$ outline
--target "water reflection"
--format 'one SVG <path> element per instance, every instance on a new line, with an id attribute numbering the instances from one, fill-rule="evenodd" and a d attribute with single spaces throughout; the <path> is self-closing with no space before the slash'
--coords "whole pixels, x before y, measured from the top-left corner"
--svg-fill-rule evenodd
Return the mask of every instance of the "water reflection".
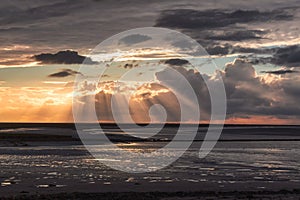
<path id="1" fill-rule="evenodd" d="M 201 160 L 197 157 L 198 149 L 192 148 L 180 159 L 170 166 L 155 173 L 134 175 L 130 177 L 128 174 L 113 170 L 103 165 L 91 156 L 80 146 L 71 147 L 69 146 L 61 146 L 57 149 L 53 149 L 46 147 L 33 147 L 9 149 L 7 148 L 0 148 L 1 155 L 0 158 L 0 177 L 1 187 L 14 187 L 17 185 L 31 185 L 37 188 L 58 188 L 80 183 L 97 184 L 101 184 L 108 187 L 117 183 L 122 183 L 132 185 L 136 185 L 146 183 L 166 183 L 187 182 L 192 184 L 207 183 L 213 183 L 221 187 L 226 187 L 233 184 L 260 182 L 258 183 L 271 184 L 289 182 L 289 184 L 299 184 L 300 180 L 300 164 L 298 159 L 300 158 L 300 147 L 299 142 L 264 142 L 258 143 L 248 142 L 241 143 L 228 142 L 224 143 L 219 143 L 217 147 L 205 158 Z M 129 150 L 142 151 L 147 147 L 151 148 L 151 143 L 146 144 L 132 143 L 123 145 Z M 257 187 L 266 187 L 266 185 L 254 186 Z M 272 146 L 271 150 L 264 146 Z"/>

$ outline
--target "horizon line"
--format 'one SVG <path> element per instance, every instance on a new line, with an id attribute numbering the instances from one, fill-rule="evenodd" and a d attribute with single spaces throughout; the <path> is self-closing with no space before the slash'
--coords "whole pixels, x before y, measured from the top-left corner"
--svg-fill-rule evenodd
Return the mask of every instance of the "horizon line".
<path id="1" fill-rule="evenodd" d="M 229 126 L 233 125 L 234 126 L 238 125 L 251 126 L 300 126 L 300 124 L 267 124 L 269 123 L 264 124 L 246 123 L 226 123 L 222 124 L 214 123 L 183 123 L 169 122 L 167 123 L 150 123 L 153 125 L 163 125 L 161 124 L 168 125 L 195 125 L 206 126 L 213 125 L 218 126 L 216 125 L 223 126 Z M 67 124 L 71 125 L 73 124 L 75 125 L 77 123 L 71 122 L 0 122 L 0 126 L 2 124 Z M 133 124 L 143 126 L 151 125 L 148 123 L 121 123 L 105 122 L 81 122 L 78 124 L 91 124 L 110 125 L 116 125 L 120 124 L 125 125 L 131 125 Z"/>

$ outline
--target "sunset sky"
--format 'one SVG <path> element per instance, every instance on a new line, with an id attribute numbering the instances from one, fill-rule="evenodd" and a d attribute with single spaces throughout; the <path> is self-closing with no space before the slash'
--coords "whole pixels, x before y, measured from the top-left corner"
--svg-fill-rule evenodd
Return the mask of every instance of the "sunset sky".
<path id="1" fill-rule="evenodd" d="M 131 76 L 137 82 L 125 86 L 121 85 L 117 88 L 122 91 L 136 91 L 131 102 L 131 110 L 133 121 L 144 122 L 149 121 L 148 110 L 152 104 L 160 103 L 166 108 L 169 122 L 177 122 L 179 113 L 177 100 L 169 90 L 159 85 L 166 80 L 167 67 L 172 67 L 184 75 L 191 84 L 198 98 L 203 122 L 208 122 L 209 108 L 204 83 L 197 72 L 189 70 L 190 62 L 173 64 L 172 59 L 176 58 L 178 52 L 173 51 L 175 47 L 160 42 L 160 48 L 151 49 L 129 50 L 136 44 L 147 46 L 157 39 L 143 34 L 135 34 L 134 38 L 126 37 L 119 39 L 115 45 L 105 52 L 105 59 L 118 58 L 101 77 L 102 82 L 95 84 L 89 83 L 89 77 L 100 75 L 93 72 L 100 67 L 102 69 L 109 67 L 99 62 L 103 58 L 101 53 L 97 54 L 90 53 L 100 42 L 120 32 L 139 27 L 161 27 L 179 31 L 191 37 L 204 47 L 208 54 L 210 54 L 222 77 L 227 94 L 227 114 L 226 123 L 267 124 L 300 124 L 300 107 L 299 103 L 300 91 L 300 36 L 299 26 L 300 22 L 300 0 L 264 0 L 244 1 L 240 0 L 212 1 L 140 1 L 136 0 L 128 1 L 119 0 L 117 4 L 107 0 L 99 1 L 62 0 L 46 1 L 29 0 L 25 1 L 4 0 L 0 2 L 0 106 L 0 122 L 73 122 L 72 110 L 73 88 L 76 76 L 82 80 L 82 98 L 89 98 L 90 94 L 95 102 L 100 121 L 113 122 L 110 108 L 110 96 L 116 83 L 122 74 L 131 71 Z M 210 82 L 215 82 L 215 68 L 207 68 L 199 73 Z M 126 53 L 116 55 L 113 50 L 127 47 Z M 204 62 L 205 57 L 198 56 L 196 62 Z M 79 71 L 84 60 L 85 71 Z M 146 79 L 151 83 L 143 83 Z"/>

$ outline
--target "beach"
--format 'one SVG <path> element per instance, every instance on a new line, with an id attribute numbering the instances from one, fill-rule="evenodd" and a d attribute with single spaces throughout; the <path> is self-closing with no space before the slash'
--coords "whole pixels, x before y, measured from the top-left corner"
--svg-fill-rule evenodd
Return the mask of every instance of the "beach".
<path id="1" fill-rule="evenodd" d="M 300 142 L 297 132 L 300 127 L 296 126 L 284 127 L 269 126 L 247 127 L 243 126 L 225 127 L 220 140 L 212 151 L 203 159 L 198 158 L 200 139 L 194 143 L 182 157 L 167 167 L 154 172 L 133 174 L 114 170 L 95 159 L 86 149 L 75 135 L 74 128 L 67 125 L 60 127 L 43 125 L 32 127 L 16 127 L 9 129 L 3 125 L 1 129 L 0 162 L 0 180 L 1 184 L 0 197 L 8 199 L 16 198 L 23 199 L 56 199 L 60 198 L 75 199 L 113 199 L 238 199 L 299 199 L 300 171 Z M 129 151 L 135 149 L 149 150 L 164 143 L 168 135 L 174 132 L 175 127 L 168 127 L 163 135 L 164 141 L 157 140 L 147 141 L 127 141 L 120 142 L 119 132 L 113 139 L 119 141 L 118 145 Z M 31 133 L 37 137 L 30 137 L 22 136 Z M 203 131 L 200 127 L 199 135 Z M 110 132 L 113 127 L 109 127 Z"/>

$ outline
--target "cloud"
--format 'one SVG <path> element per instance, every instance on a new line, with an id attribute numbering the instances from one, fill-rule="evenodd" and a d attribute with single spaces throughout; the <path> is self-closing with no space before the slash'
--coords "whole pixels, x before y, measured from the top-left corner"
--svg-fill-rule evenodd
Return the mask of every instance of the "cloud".
<path id="1" fill-rule="evenodd" d="M 278 48 L 278 49 L 275 54 L 274 54 L 272 59 L 271 62 L 278 65 L 282 65 L 290 67 L 296 67 L 300 66 L 300 45 L 293 45 L 291 46 L 284 47 L 282 48 Z"/>
<path id="2" fill-rule="evenodd" d="M 234 45 L 227 43 L 220 44 L 211 42 L 213 43 L 211 44 L 206 45 L 206 49 L 209 54 L 213 55 L 217 55 L 238 54 L 242 54 L 238 56 L 243 59 L 247 59 L 253 64 L 260 64 L 258 63 L 264 64 L 268 63 L 279 64 L 274 60 L 278 60 L 278 55 L 276 55 L 278 51 L 279 50 L 283 48 L 283 47 L 260 48 L 250 47 L 245 47 L 238 45 Z M 257 55 L 261 54 L 270 55 L 269 57 L 260 57 Z M 244 55 L 246 54 L 251 54 L 249 55 Z"/>
<path id="3" fill-rule="evenodd" d="M 181 31 L 193 38 L 199 43 L 212 55 L 223 55 L 235 53 L 263 53 L 267 49 L 252 48 L 246 43 L 253 42 L 254 44 L 272 41 L 277 41 L 281 33 L 278 28 L 279 26 L 290 23 L 295 19 L 294 14 L 291 10 L 285 8 L 269 10 L 260 10 L 251 8 L 253 10 L 234 10 L 222 9 L 206 10 L 184 9 L 171 9 L 162 11 L 159 17 L 157 18 L 155 26 L 179 29 Z M 268 31 L 270 29 L 272 33 Z M 285 21 L 284 23 L 280 21 Z"/>
<path id="4" fill-rule="evenodd" d="M 206 47 L 206 52 L 207 50 L 208 54 L 213 55 L 225 55 L 229 54 L 230 50 L 232 49 L 229 49 L 233 47 L 230 45 L 224 44 L 226 45 L 210 45 Z"/>
<path id="5" fill-rule="evenodd" d="M 224 71 L 221 71 L 223 81 L 225 86 L 227 97 L 228 114 L 227 119 L 236 118 L 244 118 L 254 116 L 270 117 L 274 119 L 299 119 L 300 115 L 300 106 L 298 105 L 300 86 L 300 77 L 298 73 L 290 73 L 287 70 L 284 78 L 275 75 L 285 72 L 279 71 L 273 75 L 275 73 L 268 73 L 265 75 L 258 75 L 255 70 L 252 64 L 242 59 L 236 59 L 235 61 L 226 65 Z M 217 79 L 213 76 L 203 75 L 196 71 L 182 67 L 176 67 L 171 67 L 184 76 L 196 93 L 198 99 L 199 105 L 188 105 L 186 108 L 188 112 L 192 112 L 195 106 L 199 106 L 201 113 L 201 120 L 208 120 L 210 117 L 211 104 L 210 103 L 209 92 L 204 80 L 213 85 L 221 80 Z M 185 98 L 189 97 L 182 81 L 182 84 L 180 79 L 172 77 L 172 73 L 168 67 L 162 71 L 156 73 L 156 77 L 160 84 L 164 85 L 167 83 L 172 86 L 172 91 L 176 91 Z M 170 103 L 175 104 L 173 101 L 175 97 L 171 97 L 169 93 L 157 93 L 151 98 L 155 98 L 159 102 L 164 102 L 165 99 L 168 99 Z M 175 111 L 171 114 L 178 117 L 181 114 Z M 144 98 L 149 97 L 147 94 Z"/>
<path id="6" fill-rule="evenodd" d="M 82 73 L 69 69 L 64 69 L 59 72 L 55 73 L 49 75 L 48 77 L 55 78 L 60 78 L 64 77 L 73 76 L 79 74 L 83 75 L 82 74 Z"/>
<path id="7" fill-rule="evenodd" d="M 238 10 L 234 11 L 220 10 L 204 10 L 182 9 L 177 9 L 175 10 L 167 10 L 163 11 L 159 17 L 156 22 L 156 26 L 185 29 L 192 29 L 203 30 L 219 28 L 226 27 L 232 25 L 236 25 L 242 23 L 246 24 L 251 23 L 261 22 L 265 22 L 273 20 L 289 20 L 293 18 L 293 16 L 284 12 L 280 10 L 267 11 L 249 10 Z"/>
<path id="8" fill-rule="evenodd" d="M 248 53 L 257 54 L 272 54 L 276 52 L 277 48 L 258 48 L 246 47 L 242 46 L 239 44 L 233 45 L 235 44 L 228 42 L 230 41 L 224 41 L 220 42 L 215 40 L 209 40 L 206 38 L 211 37 L 215 37 L 215 33 L 205 35 L 203 38 L 197 40 L 198 43 L 202 45 L 207 52 L 211 55 L 223 55 L 241 53 L 245 53 L 250 54 Z M 191 43 L 183 42 L 180 42 L 182 41 L 171 44 L 175 47 L 178 47 L 187 50 L 192 49 L 193 47 Z M 222 37 L 221 33 L 218 33 L 218 37 Z M 240 40 L 238 37 L 236 40 Z M 243 56 L 245 55 L 241 55 L 241 57 Z"/>
<path id="9" fill-rule="evenodd" d="M 299 84 L 299 75 L 295 74 L 285 74 L 290 77 L 281 78 L 270 74 L 262 76 L 257 75 L 251 63 L 241 59 L 237 59 L 233 62 L 227 64 L 224 72 L 223 73 L 223 78 L 226 90 L 228 109 L 228 117 L 232 117 L 242 115 L 252 115 L 271 116 L 279 118 L 299 118 L 300 114 L 300 106 L 296 103 L 299 96 L 300 85 Z"/>
<path id="10" fill-rule="evenodd" d="M 206 37 L 206 39 L 215 40 L 234 41 L 240 41 L 254 39 L 260 39 L 264 38 L 261 36 L 267 33 L 265 31 L 257 30 L 235 30 L 233 31 L 222 31 L 219 33 L 210 32 L 209 36 Z"/>
<path id="11" fill-rule="evenodd" d="M 232 46 L 228 45 L 231 50 L 231 53 L 244 53 L 261 54 L 272 54 L 276 51 L 276 47 L 275 49 L 273 48 L 259 48 L 243 47 L 238 45 L 234 46 Z"/>
<path id="12" fill-rule="evenodd" d="M 289 69 L 279 69 L 281 70 L 267 71 L 260 71 L 263 73 L 272 74 L 279 75 L 283 75 L 293 73 L 299 73 L 299 71 L 297 71 Z"/>
<path id="13" fill-rule="evenodd" d="M 247 62 L 241 59 L 237 59 L 232 63 L 228 63 L 226 66 L 224 74 L 225 74 L 225 78 L 230 80 L 234 80 L 235 82 L 240 81 L 247 81 L 252 80 L 255 78 L 256 74 L 255 70 L 250 63 Z"/>
<path id="14" fill-rule="evenodd" d="M 196 71 L 187 69 L 182 66 L 172 66 L 154 74 L 156 75 L 157 82 L 141 83 L 135 86 L 121 82 L 105 81 L 97 85 L 97 88 L 93 87 L 92 89 L 96 94 L 94 97 L 90 95 L 91 89 L 85 82 L 79 87 L 79 91 L 84 95 L 78 100 L 82 103 L 85 102 L 85 104 L 81 104 L 84 110 L 87 109 L 89 102 L 95 101 L 95 106 L 97 113 L 98 119 L 104 121 L 114 121 L 111 107 L 112 105 L 112 95 L 114 94 L 115 109 L 118 117 L 123 123 L 128 122 L 128 116 L 126 110 L 129 110 L 130 115 L 135 122 L 143 123 L 147 123 L 150 121 L 149 110 L 152 106 L 158 104 L 164 107 L 167 115 L 166 121 L 171 122 L 177 122 L 181 120 L 181 105 L 184 108 L 186 113 L 195 113 L 195 106 L 198 106 L 201 110 L 201 119 L 206 120 L 209 118 L 210 101 L 208 91 L 203 78 L 208 78 L 204 74 L 203 77 Z M 196 97 L 201 102 L 200 105 L 196 102 L 190 99 L 189 100 L 190 94 L 187 88 L 185 79 L 189 81 L 196 93 Z M 162 113 L 158 110 L 154 110 L 153 116 L 155 122 L 161 122 Z M 129 104 L 127 107 L 126 100 L 130 93 Z M 182 104 L 179 105 L 178 97 L 182 100 Z M 175 71 L 182 75 L 180 79 Z"/>
<path id="15" fill-rule="evenodd" d="M 173 122 L 180 121 L 181 113 L 178 98 L 182 98 L 183 106 L 186 113 L 193 113 L 198 106 L 202 114 L 200 120 L 207 121 L 210 119 L 211 105 L 209 91 L 205 82 L 215 85 L 222 80 L 213 75 L 206 75 L 185 67 L 173 65 L 163 70 L 155 73 L 155 77 L 158 82 L 150 83 L 145 83 L 137 87 L 130 86 L 130 89 L 125 83 L 103 82 L 96 87 L 86 87 L 90 84 L 84 83 L 84 87 L 82 87 L 82 102 L 91 102 L 96 101 L 96 108 L 98 118 L 104 121 L 114 121 L 111 108 L 112 93 L 116 95 L 115 98 L 117 114 L 125 123 L 128 117 L 125 111 L 129 109 L 130 116 L 137 122 L 149 122 L 149 110 L 152 105 L 159 104 L 163 106 L 167 114 L 167 122 Z M 272 120 L 298 120 L 300 116 L 300 106 L 298 105 L 300 85 L 299 73 L 286 73 L 285 76 L 279 76 L 269 73 L 262 75 L 257 74 L 252 64 L 242 59 L 237 59 L 233 62 L 227 63 L 224 70 L 220 71 L 225 87 L 227 98 L 227 120 L 236 119 L 243 119 L 254 120 L 251 117 L 271 120 L 265 123 L 272 123 Z M 192 101 L 191 96 L 185 85 L 187 80 L 193 89 L 197 98 L 197 102 Z M 125 102 L 128 97 L 128 91 L 132 91 L 128 107 Z M 88 95 L 91 89 L 97 93 L 94 98 Z M 183 76 L 179 79 L 174 70 Z M 157 118 L 161 116 L 158 111 Z"/>
<path id="16" fill-rule="evenodd" d="M 91 58 L 79 55 L 78 52 L 69 50 L 65 50 L 67 51 L 59 51 L 59 52 L 54 54 L 48 53 L 44 53 L 32 56 L 37 61 L 41 62 L 43 64 L 82 64 L 83 62 L 86 64 L 97 64 L 97 62 L 92 61 Z"/>
<path id="17" fill-rule="evenodd" d="M 266 73 L 265 75 L 258 75 L 255 70 L 252 64 L 242 59 L 236 59 L 234 62 L 226 64 L 225 68 L 221 73 L 225 88 L 227 97 L 227 120 L 240 118 L 252 120 L 252 116 L 272 120 L 297 120 L 300 116 L 300 107 L 297 102 L 300 96 L 300 81 L 298 73 L 290 73 L 287 71 L 284 77 L 276 75 L 285 73 L 282 71 Z M 178 103 L 177 98 L 184 98 L 185 112 L 193 112 L 198 105 L 201 112 L 201 120 L 206 121 L 210 119 L 210 114 L 211 105 L 209 91 L 204 81 L 208 81 L 213 86 L 221 81 L 213 75 L 205 75 L 191 69 L 180 66 L 173 65 L 155 74 L 158 83 L 148 83 L 141 86 L 135 90 L 133 97 L 130 103 L 130 112 L 135 120 L 141 119 L 144 123 L 150 120 L 148 113 L 151 106 L 155 104 L 159 104 L 166 108 L 168 122 L 180 120 L 180 109 L 173 109 L 178 107 Z M 113 120 L 110 108 L 111 94 L 109 90 L 102 90 L 97 96 L 98 105 L 95 106 L 99 109 L 98 115 L 107 120 Z M 190 102 L 190 96 L 185 85 L 185 80 L 187 80 L 195 92 L 198 102 Z M 122 102 L 126 97 L 126 93 L 122 92 L 118 97 L 118 111 L 121 116 L 124 108 Z M 176 74 L 174 74 L 174 70 L 181 74 L 185 78 L 176 78 Z M 174 97 L 174 92 L 180 95 Z M 165 84 L 170 87 L 164 88 Z M 265 123 L 272 123 L 271 120 Z M 108 115 L 104 118 L 106 112 Z"/>
<path id="18" fill-rule="evenodd" d="M 128 109 L 124 103 L 128 95 L 128 91 L 134 91 L 130 101 L 129 111 L 132 115 L 133 120 L 145 122 L 149 121 L 149 109 L 152 105 L 159 104 L 165 107 L 168 121 L 172 122 L 180 120 L 180 107 L 178 104 L 177 98 L 174 94 L 179 94 L 179 97 L 184 99 L 185 108 L 188 113 L 195 111 L 195 106 L 199 106 L 201 113 L 201 120 L 205 121 L 210 118 L 210 102 L 209 93 L 205 83 L 207 80 L 210 84 L 219 83 L 220 79 L 218 79 L 213 75 L 202 75 L 198 72 L 183 66 L 177 66 L 173 65 L 155 73 L 157 82 L 143 83 L 135 85 L 127 85 L 123 82 L 105 81 L 99 83 L 93 82 L 83 81 L 81 85 L 77 85 L 82 96 L 78 99 L 82 102 L 95 103 L 98 117 L 104 121 L 112 121 L 111 100 L 112 94 L 116 94 L 117 113 L 126 120 L 125 109 Z M 272 73 L 258 74 L 257 75 L 252 64 L 242 59 L 236 59 L 235 61 L 226 65 L 224 70 L 220 71 L 225 86 L 227 97 L 227 119 L 248 119 L 250 123 L 253 115 L 258 119 L 270 119 L 264 123 L 275 123 L 277 119 L 299 121 L 300 113 L 300 107 L 298 103 L 300 96 L 300 73 L 286 73 L 283 77 Z M 1 101 L 5 108 L 1 113 L 5 116 L 9 116 L 6 120 L 11 120 L 14 116 L 22 116 L 19 120 L 30 121 L 30 119 L 45 121 L 56 120 L 62 120 L 71 114 L 64 115 L 63 111 L 67 113 L 71 110 L 71 101 L 70 96 L 64 96 L 67 94 L 72 94 L 71 82 L 68 87 L 61 88 L 54 86 L 49 97 L 49 89 L 33 88 L 8 89 L 0 87 L 0 95 Z M 184 86 L 184 80 L 187 80 L 195 91 L 199 104 L 191 103 L 189 94 Z M 54 77 L 63 77 L 68 74 L 75 75 L 77 71 L 61 70 L 69 73 L 59 75 Z M 174 70 L 181 74 L 183 78 L 176 78 L 173 72 Z M 63 112 L 53 113 L 52 109 L 57 109 Z M 172 90 L 168 90 L 165 85 L 171 86 Z M 18 109 L 23 112 L 18 115 Z M 158 111 L 157 119 L 160 120 Z M 38 118 L 39 114 L 44 117 Z M 9 110 L 14 107 L 16 110 Z"/>
<path id="19" fill-rule="evenodd" d="M 84 52 L 93 47 L 100 42 L 119 32 L 133 28 L 139 27 L 152 26 L 157 23 L 156 19 L 163 18 L 161 12 L 162 8 L 167 8 L 171 10 L 176 14 L 176 8 L 193 8 L 191 14 L 187 11 L 186 19 L 191 22 L 195 14 L 196 21 L 201 13 L 212 12 L 209 23 L 218 20 L 218 13 L 231 14 L 237 9 L 248 9 L 253 10 L 258 9 L 265 10 L 278 11 L 278 16 L 282 12 L 286 19 L 294 13 L 297 14 L 297 2 L 288 2 L 281 0 L 277 3 L 272 5 L 268 2 L 256 2 L 232 1 L 228 3 L 217 2 L 217 4 L 212 2 L 200 3 L 196 1 L 192 1 L 187 4 L 178 6 L 177 2 L 171 1 L 160 2 L 160 7 L 154 6 L 155 2 L 146 2 L 134 1 L 130 3 L 135 6 L 108 3 L 105 1 L 92 2 L 94 1 L 70 1 L 72 0 L 50 2 L 29 0 L 23 3 L 9 2 L 0 2 L 0 12 L 2 16 L 0 20 L 0 31 L 4 35 L 0 38 L 1 42 L 1 47 L 5 47 L 13 43 L 31 46 L 33 50 L 40 49 L 36 52 L 28 54 L 37 54 L 37 52 L 50 52 L 48 50 L 69 48 L 70 49 L 76 49 L 80 52 Z M 275 20 L 271 21 L 272 26 L 266 23 L 255 23 L 252 21 L 247 27 L 241 23 L 236 23 L 219 28 L 213 28 L 214 32 L 217 29 L 224 29 L 226 32 L 241 31 L 247 28 L 257 30 L 273 30 L 267 35 L 270 42 L 281 40 L 290 41 L 290 36 L 298 37 L 297 25 L 299 24 L 299 18 L 295 17 L 291 20 L 284 22 Z M 207 28 L 203 29 L 194 28 L 182 31 L 197 40 L 200 38 L 205 39 L 208 35 L 202 35 L 203 31 L 207 30 L 208 34 L 212 30 Z M 111 14 L 111 9 L 117 9 L 119 13 Z M 279 9 L 282 5 L 291 9 Z M 258 11 L 260 19 L 264 11 Z M 218 8 L 216 11 L 206 10 L 213 8 Z M 14 52 L 10 53 L 16 58 Z M 219 39 L 216 41 L 224 41 Z M 197 10 L 198 7 L 202 10 Z M 174 21 L 178 20 L 175 17 Z M 220 36 L 217 33 L 216 37 Z M 277 36 L 284 35 L 281 37 Z"/>
<path id="20" fill-rule="evenodd" d="M 205 74 L 201 74 L 197 71 L 192 70 L 194 69 L 189 69 L 183 66 L 172 66 L 171 68 L 167 68 L 160 72 L 156 72 L 156 77 L 160 84 L 164 85 L 168 85 L 170 89 L 180 95 L 178 98 L 184 99 L 184 105 L 186 113 L 193 112 L 195 111 L 195 107 L 199 107 L 201 114 L 201 120 L 208 120 L 210 117 L 210 107 L 211 105 L 209 92 L 207 87 L 205 83 L 205 79 L 207 81 L 211 78 Z M 191 101 L 190 97 L 192 96 L 189 89 L 186 85 L 186 80 L 194 91 L 198 101 L 197 102 Z M 183 77 L 178 77 L 174 70 L 182 76 Z M 165 97 L 167 100 L 171 98 Z"/>
<path id="21" fill-rule="evenodd" d="M 126 69 L 129 68 L 129 69 L 133 68 L 134 65 L 130 63 L 126 63 L 123 67 Z"/>
<path id="22" fill-rule="evenodd" d="M 46 19 L 61 17 L 68 15 L 68 14 L 81 8 L 85 5 L 79 2 L 75 2 L 68 0 L 64 2 L 45 3 L 41 2 L 31 2 L 32 6 L 28 6 L 20 4 L 14 7 L 14 3 L 6 7 L 2 8 L 1 12 L 5 13 L 4 17 L 1 18 L 0 23 L 0 24 L 4 25 L 15 24 L 26 24 L 39 21 Z"/>
<path id="23" fill-rule="evenodd" d="M 129 45 L 133 45 L 135 44 L 144 42 L 153 39 L 150 36 L 138 34 L 134 34 L 127 36 L 120 39 L 119 42 L 122 44 Z"/>
<path id="24" fill-rule="evenodd" d="M 169 59 L 164 62 L 166 64 L 178 66 L 180 66 L 184 65 L 189 64 L 189 61 L 188 61 L 184 59 L 180 59 L 176 58 L 177 59 Z"/>
<path id="25" fill-rule="evenodd" d="M 118 66 L 121 68 L 127 69 L 131 69 L 134 68 L 139 67 L 139 66 L 138 62 L 137 64 L 135 60 L 131 61 L 126 61 L 125 63 L 121 62 L 120 63 Z"/>
<path id="26" fill-rule="evenodd" d="M 252 63 L 255 64 L 265 64 L 270 63 L 276 65 L 287 67 L 300 67 L 300 45 L 291 45 L 289 46 L 281 47 L 277 47 L 266 49 L 260 49 L 246 48 L 235 47 L 233 48 L 233 52 L 253 53 L 260 54 L 271 54 L 270 56 L 266 57 L 260 57 L 256 55 L 242 56 L 239 57 L 247 59 Z"/>

